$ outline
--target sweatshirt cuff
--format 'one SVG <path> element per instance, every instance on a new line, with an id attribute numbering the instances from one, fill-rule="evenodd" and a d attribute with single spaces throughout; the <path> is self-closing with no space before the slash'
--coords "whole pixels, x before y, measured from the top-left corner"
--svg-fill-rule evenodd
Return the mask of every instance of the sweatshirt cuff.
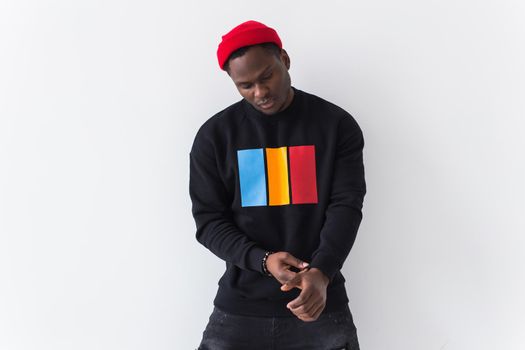
<path id="1" fill-rule="evenodd" d="M 331 283 L 335 275 L 340 269 L 339 262 L 331 256 L 323 253 L 318 253 L 312 260 L 309 265 L 312 268 L 317 268 L 323 272 L 329 279 Z"/>
<path id="2" fill-rule="evenodd" d="M 248 267 L 252 270 L 259 272 L 263 275 L 262 262 L 267 250 L 264 249 L 258 246 L 254 246 L 249 250 L 247 258 L 248 262 Z"/>

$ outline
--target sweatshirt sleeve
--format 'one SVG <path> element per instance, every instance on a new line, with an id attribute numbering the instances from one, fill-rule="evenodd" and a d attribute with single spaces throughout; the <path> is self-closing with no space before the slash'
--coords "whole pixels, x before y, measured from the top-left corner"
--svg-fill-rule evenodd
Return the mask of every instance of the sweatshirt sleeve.
<path id="1" fill-rule="evenodd" d="M 190 164 L 190 171 L 189 192 L 192 203 L 192 212 L 196 225 L 196 239 L 218 257 L 243 269 L 262 273 L 262 260 L 266 251 L 255 242 L 250 240 L 236 225 L 232 219 L 231 200 L 226 187 L 220 176 L 213 148 L 207 137 L 198 133 L 189 154 Z"/>
<path id="2" fill-rule="evenodd" d="M 340 270 L 354 243 L 362 217 L 361 211 L 366 188 L 362 153 L 364 145 L 362 132 L 357 123 L 350 115 L 341 120 L 338 128 L 337 147 L 330 199 L 326 212 L 324 224 L 320 232 L 320 242 L 319 246 L 312 255 L 310 266 L 318 268 L 332 281 L 336 273 Z"/>

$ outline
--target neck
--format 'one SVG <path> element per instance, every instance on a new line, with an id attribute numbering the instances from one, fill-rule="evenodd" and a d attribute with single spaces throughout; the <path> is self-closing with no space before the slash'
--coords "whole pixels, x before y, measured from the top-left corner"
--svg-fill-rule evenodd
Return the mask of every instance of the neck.
<path id="1" fill-rule="evenodd" d="M 287 108 L 291 103 L 293 99 L 294 95 L 294 90 L 290 87 L 287 98 L 285 101 L 284 105 L 282 109 L 283 110 Z"/>

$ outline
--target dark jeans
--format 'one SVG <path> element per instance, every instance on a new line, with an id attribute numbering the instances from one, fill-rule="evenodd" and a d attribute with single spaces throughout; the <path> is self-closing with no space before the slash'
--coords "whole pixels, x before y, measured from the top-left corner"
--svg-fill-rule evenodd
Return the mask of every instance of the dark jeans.
<path id="1" fill-rule="evenodd" d="M 356 328 L 348 305 L 341 311 L 321 314 L 319 318 L 312 322 L 305 322 L 295 317 L 260 317 L 235 315 L 229 314 L 215 307 L 210 317 L 198 350 L 294 350 L 338 350 L 342 349 L 359 350 Z"/>

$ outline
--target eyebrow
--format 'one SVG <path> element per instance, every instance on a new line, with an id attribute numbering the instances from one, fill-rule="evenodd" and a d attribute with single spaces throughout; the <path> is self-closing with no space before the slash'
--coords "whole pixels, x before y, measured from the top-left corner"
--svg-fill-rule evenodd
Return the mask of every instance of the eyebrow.
<path id="1" fill-rule="evenodd" d="M 273 68 L 273 64 L 268 65 L 263 71 L 257 78 L 258 79 L 262 76 L 266 75 L 270 69 L 271 70 Z M 236 82 L 236 85 L 249 84 L 252 82 L 240 81 L 242 82 Z"/>

